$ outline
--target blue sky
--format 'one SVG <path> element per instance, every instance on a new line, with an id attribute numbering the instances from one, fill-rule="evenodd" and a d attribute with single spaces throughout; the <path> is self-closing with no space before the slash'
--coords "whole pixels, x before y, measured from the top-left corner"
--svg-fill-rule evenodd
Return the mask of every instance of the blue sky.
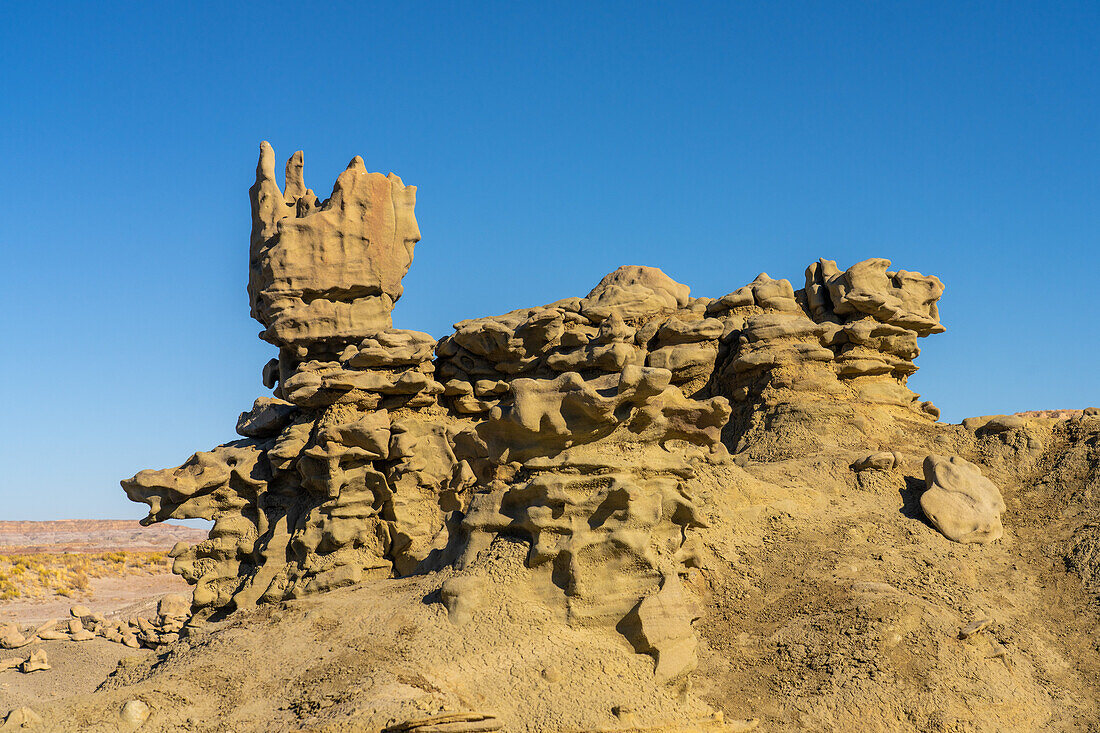
<path id="1" fill-rule="evenodd" d="M 823 255 L 845 266 L 870 256 L 889 257 L 896 267 L 938 275 L 948 286 L 940 308 L 948 333 L 926 339 L 912 387 L 942 408 L 945 420 L 1031 409 L 1100 406 L 1098 292 L 1100 253 L 1100 4 L 1090 3 L 792 3 L 264 3 L 14 4 L 0 29 L 0 152 L 7 181 L 0 235 L 4 421 L 0 421 L 0 519 L 142 516 L 141 506 L 128 503 L 116 482 L 142 468 L 175 466 L 193 452 L 234 438 L 235 417 L 263 393 L 259 372 L 274 350 L 257 339 L 245 296 L 250 187 L 260 140 L 271 140 L 280 159 L 304 148 L 307 184 L 324 197 L 353 154 L 418 186 L 417 214 L 423 236 L 394 317 L 396 325 L 442 335 L 458 320 L 582 294 L 620 263 L 656 265 L 700 295 L 722 296 L 764 271 L 801 285 L 805 265 Z"/>

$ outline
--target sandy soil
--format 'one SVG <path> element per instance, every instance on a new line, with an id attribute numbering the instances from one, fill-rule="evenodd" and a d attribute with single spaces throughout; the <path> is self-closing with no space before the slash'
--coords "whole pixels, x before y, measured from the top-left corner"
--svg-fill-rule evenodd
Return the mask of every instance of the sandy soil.
<path id="1" fill-rule="evenodd" d="M 115 616 L 137 604 L 141 605 L 170 593 L 187 594 L 191 592 L 188 584 L 181 578 L 170 573 L 128 577 L 111 577 L 95 578 L 91 579 L 92 591 L 90 597 L 77 599 L 56 596 L 34 599 L 17 599 L 0 603 L 0 623 L 39 624 L 50 619 L 69 617 L 69 610 L 76 601 L 87 607 L 94 613 L 101 613 L 109 617 Z"/>

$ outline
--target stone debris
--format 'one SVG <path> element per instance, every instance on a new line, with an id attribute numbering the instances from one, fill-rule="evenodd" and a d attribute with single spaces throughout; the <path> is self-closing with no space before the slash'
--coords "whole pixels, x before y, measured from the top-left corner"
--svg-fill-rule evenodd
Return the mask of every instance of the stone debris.
<path id="1" fill-rule="evenodd" d="M 37 671 L 42 671 L 52 669 L 48 662 L 46 650 L 39 649 L 32 652 L 30 656 L 21 663 L 20 670 L 24 673 L 29 673 Z"/>
<path id="2" fill-rule="evenodd" d="M 34 641 L 35 636 L 32 634 L 29 638 L 20 633 L 14 624 L 10 623 L 6 623 L 0 626 L 0 648 L 9 649 L 17 649 L 28 645 Z"/>
<path id="3" fill-rule="evenodd" d="M 868 470 L 874 470 L 885 471 L 890 470 L 899 466 L 902 458 L 895 452 L 881 451 L 866 455 L 851 464 L 852 469 L 857 472 Z"/>
<path id="4" fill-rule="evenodd" d="M 120 711 L 120 719 L 122 723 L 134 727 L 139 726 L 145 722 L 150 716 L 150 708 L 148 704 L 143 701 L 135 698 L 124 703 Z"/>
<path id="5" fill-rule="evenodd" d="M 68 632 L 55 629 L 40 631 L 35 636 L 40 640 L 46 641 L 61 640 L 67 640 L 71 637 Z"/>
<path id="6" fill-rule="evenodd" d="M 34 634 L 39 635 L 44 632 L 54 630 L 59 622 L 59 619 L 51 619 L 44 622 L 34 629 Z"/>
<path id="7" fill-rule="evenodd" d="M 994 622 L 992 618 L 986 617 L 982 617 L 971 622 L 959 630 L 959 638 L 965 640 L 989 628 Z"/>
<path id="8" fill-rule="evenodd" d="M 158 603 L 157 615 L 151 619 L 136 617 L 128 619 L 110 619 L 83 606 L 72 606 L 69 618 L 64 621 L 64 628 L 58 628 L 59 621 L 54 618 L 33 629 L 22 631 L 14 624 L 10 623 L 0 626 L 0 644 L 11 644 L 3 648 L 20 648 L 36 641 L 69 641 L 82 642 L 101 638 L 133 648 L 145 647 L 155 649 L 177 641 L 184 628 L 191 619 L 191 601 L 184 596 L 177 594 L 170 594 L 163 597 Z"/>
<path id="9" fill-rule="evenodd" d="M 1004 503 L 998 488 L 982 474 L 977 466 L 961 458 L 930 455 L 925 460 L 923 466 L 927 490 L 921 495 L 920 504 L 925 514 L 935 527 L 948 538 L 957 542 L 985 544 L 999 539 L 1003 533 L 1000 516 L 1004 509 Z"/>
<path id="10" fill-rule="evenodd" d="M 446 712 L 437 715 L 409 720 L 405 722 L 391 726 L 386 729 L 387 733 L 478 733 L 501 730 L 504 724 L 493 714 L 477 712 Z"/>
<path id="11" fill-rule="evenodd" d="M 7 715 L 2 725 L 0 725 L 0 731 L 12 731 L 24 729 L 36 729 L 43 723 L 42 719 L 33 709 L 23 706 L 11 710 Z"/>

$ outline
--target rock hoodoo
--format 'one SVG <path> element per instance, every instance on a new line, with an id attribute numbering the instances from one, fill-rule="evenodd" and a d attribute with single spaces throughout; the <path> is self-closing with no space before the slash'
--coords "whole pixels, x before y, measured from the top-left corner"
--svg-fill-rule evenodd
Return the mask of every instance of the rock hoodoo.
<path id="1" fill-rule="evenodd" d="M 907 388 L 920 337 L 943 331 L 936 305 L 944 286 L 935 278 L 890 268 L 888 260 L 868 260 L 843 271 L 826 259 L 808 267 L 803 288 L 764 275 L 718 299 L 697 297 L 655 267 L 625 266 L 604 277 L 587 296 L 461 322 L 440 341 L 420 332 L 393 328 L 390 315 L 420 236 L 414 213 L 415 189 L 394 175 L 369 174 L 356 156 L 323 202 L 304 184 L 302 153 L 290 157 L 283 189 L 276 183 L 274 151 L 264 142 L 251 195 L 253 219 L 248 290 L 253 315 L 266 328 L 260 336 L 280 350 L 262 372 L 273 397 L 261 397 L 238 421 L 239 440 L 196 454 L 177 469 L 143 471 L 122 483 L 130 498 L 150 505 L 146 523 L 196 517 L 214 521 L 208 541 L 173 548 L 174 570 L 195 585 L 192 611 L 201 616 L 351 585 L 369 576 L 393 577 L 448 569 L 440 597 L 455 624 L 465 623 L 482 605 L 477 558 L 500 540 L 522 541 L 536 586 L 531 596 L 559 609 L 571 624 L 616 628 L 638 651 L 653 655 L 658 679 L 674 682 L 696 666 L 693 597 L 685 584 L 703 563 L 696 532 L 708 522 L 694 480 L 701 469 L 731 462 L 730 449 L 758 460 L 774 459 L 851 439 L 837 426 L 929 425 L 939 412 Z M 964 530 L 930 490 L 927 501 L 944 534 L 994 540 L 994 495 L 963 468 L 934 488 L 969 498 Z"/>

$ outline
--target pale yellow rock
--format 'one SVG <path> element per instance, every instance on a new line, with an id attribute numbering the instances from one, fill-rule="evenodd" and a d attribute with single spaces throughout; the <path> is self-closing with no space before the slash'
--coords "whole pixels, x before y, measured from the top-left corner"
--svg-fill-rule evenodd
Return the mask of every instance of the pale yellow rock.
<path id="1" fill-rule="evenodd" d="M 987 617 L 983 617 L 971 622 L 959 630 L 959 638 L 966 639 L 977 634 L 993 625 L 993 619 Z"/>
<path id="2" fill-rule="evenodd" d="M 239 435 L 252 438 L 264 438 L 278 435 L 293 419 L 297 409 L 291 403 L 275 398 L 260 397 L 256 399 L 253 407 L 250 411 L 241 413 L 237 423 L 236 430 Z"/>
<path id="3" fill-rule="evenodd" d="M 125 702 L 120 711 L 120 719 L 122 723 L 134 727 L 139 726 L 145 722 L 150 716 L 150 708 L 148 704 L 141 700 L 136 699 Z"/>
<path id="4" fill-rule="evenodd" d="M 32 708 L 25 706 L 21 706 L 10 711 L 7 715 L 2 725 L 0 725 L 0 731 L 32 730 L 39 729 L 44 720 Z"/>
<path id="5" fill-rule="evenodd" d="M 899 465 L 900 461 L 899 456 L 895 453 L 888 451 L 881 451 L 868 454 L 858 459 L 851 464 L 852 469 L 858 472 L 866 470 L 878 470 L 883 471 L 892 469 Z"/>
<path id="6" fill-rule="evenodd" d="M 1000 518 L 1004 505 L 999 489 L 983 475 L 977 466 L 957 456 L 948 457 L 929 455 L 923 465 L 927 489 L 920 497 L 921 507 L 933 525 L 947 537 L 957 542 L 985 544 L 999 539 L 1004 534 Z"/>
<path id="7" fill-rule="evenodd" d="M 14 624 L 6 624 L 0 627 L 0 648 L 9 649 L 15 649 L 20 648 L 29 644 L 35 639 L 33 633 L 29 638 L 20 633 Z"/>
<path id="8" fill-rule="evenodd" d="M 36 635 L 40 634 L 40 633 L 54 629 L 59 622 L 59 619 L 51 619 L 44 622 L 34 629 L 34 634 Z"/>
<path id="9" fill-rule="evenodd" d="M 653 655 L 656 661 L 655 676 L 659 681 L 668 682 L 684 676 L 694 670 L 698 662 L 696 651 L 698 642 L 691 626 L 698 614 L 687 599 L 677 575 L 665 576 L 660 591 L 643 599 L 623 623 L 627 637 L 638 651 Z"/>
<path id="10" fill-rule="evenodd" d="M 690 288 L 673 280 L 658 268 L 642 266 L 622 266 L 602 279 L 585 298 L 584 312 L 594 315 L 601 320 L 615 314 L 626 320 L 634 319 L 657 312 L 673 310 L 686 304 L 690 294 Z"/>
<path id="11" fill-rule="evenodd" d="M 160 617 L 173 619 L 176 618 L 185 618 L 190 615 L 191 603 L 190 599 L 183 595 L 179 594 L 167 594 L 161 598 L 158 602 L 157 612 Z"/>
<path id="12" fill-rule="evenodd" d="M 37 671 L 42 671 L 51 669 L 48 660 L 46 651 L 42 649 L 37 649 L 20 665 L 20 670 L 24 673 L 29 673 Z"/>
<path id="13" fill-rule="evenodd" d="M 458 576 L 446 580 L 440 589 L 440 593 L 443 604 L 447 610 L 450 619 L 456 626 L 460 626 L 470 621 L 473 615 L 484 601 L 484 579 L 476 576 Z"/>

